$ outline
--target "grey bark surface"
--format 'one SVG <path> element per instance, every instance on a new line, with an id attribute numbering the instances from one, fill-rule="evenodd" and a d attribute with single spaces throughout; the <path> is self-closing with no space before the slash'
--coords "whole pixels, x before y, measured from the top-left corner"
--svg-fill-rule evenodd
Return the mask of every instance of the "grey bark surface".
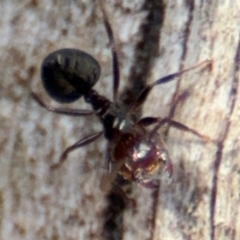
<path id="1" fill-rule="evenodd" d="M 161 77 L 194 65 L 207 59 L 212 59 L 211 67 L 188 72 L 173 82 L 154 88 L 144 105 L 143 116 L 167 116 L 171 108 L 173 97 L 186 92 L 185 97 L 178 102 L 172 118 L 219 142 L 216 144 L 204 141 L 189 133 L 170 128 L 166 142 L 174 164 L 174 174 L 170 180 L 164 173 L 158 191 L 154 192 L 134 184 L 131 195 L 136 201 L 136 209 L 129 208 L 123 212 L 123 231 L 121 239 L 161 240 L 184 239 L 207 239 L 211 240 L 240 239 L 240 220 L 239 216 L 240 192 L 240 170 L 239 161 L 240 135 L 239 120 L 240 114 L 239 91 L 240 38 L 240 1 L 165 1 L 163 5 L 161 1 L 153 1 L 153 7 L 144 9 L 147 1 L 103 1 L 114 31 L 121 70 L 121 92 L 131 81 L 130 76 L 141 72 L 148 75 L 146 82 L 150 83 Z M 100 178 L 106 171 L 105 142 L 103 138 L 70 154 L 63 166 L 54 172 L 50 172 L 50 166 L 57 161 L 65 148 L 85 136 L 102 129 L 96 117 L 74 118 L 53 114 L 39 107 L 29 95 L 32 90 L 40 94 L 46 103 L 57 106 L 45 93 L 40 83 L 40 68 L 42 59 L 50 52 L 65 47 L 74 47 L 92 54 L 99 62 L 102 68 L 101 77 L 95 88 L 99 93 L 112 99 L 112 81 L 111 54 L 101 12 L 97 1 L 26 1 L 3 0 L 0 4 L 1 21 L 0 36 L 0 71 L 1 75 L 0 90 L 0 239 L 68 239 L 104 239 L 103 227 L 104 221 L 102 213 L 106 206 L 105 193 L 99 189 Z M 142 63 L 137 66 L 139 54 L 135 51 L 141 52 L 142 29 L 150 10 L 164 7 L 163 26 L 157 26 L 156 32 L 159 42 L 151 63 L 144 69 Z M 82 99 L 67 107 L 90 108 Z M 149 41 L 149 51 L 153 51 Z"/>

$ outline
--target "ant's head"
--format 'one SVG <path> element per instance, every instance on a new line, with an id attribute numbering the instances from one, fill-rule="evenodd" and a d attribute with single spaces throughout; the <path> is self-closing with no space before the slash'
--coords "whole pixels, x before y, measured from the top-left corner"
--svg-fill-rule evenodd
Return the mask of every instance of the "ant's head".
<path id="1" fill-rule="evenodd" d="M 148 140 L 150 141 L 140 143 L 136 149 L 133 157 L 133 161 L 136 162 L 136 169 L 133 173 L 134 180 L 145 187 L 150 188 L 155 188 L 157 185 L 157 180 L 161 172 L 164 171 L 168 173 L 170 177 L 173 172 L 173 166 L 167 149 L 164 143 L 160 140 L 157 141 L 153 140 Z"/>
<path id="2" fill-rule="evenodd" d="M 161 172 L 165 171 L 171 176 L 173 172 L 173 166 L 167 149 L 164 143 L 158 134 L 151 135 L 151 133 L 146 132 L 143 134 L 138 132 L 124 133 L 121 139 L 116 145 L 113 156 L 115 160 L 121 159 L 125 159 L 120 169 L 120 173 L 125 179 L 136 182 L 145 187 L 150 188 L 155 188 L 157 184 L 157 180 Z"/>
<path id="3" fill-rule="evenodd" d="M 89 91 L 94 85 L 98 80 L 101 72 L 99 63 L 90 55 L 80 50 L 74 49 L 61 49 L 51 53 L 43 60 L 41 69 L 41 73 L 43 85 L 48 94 L 55 100 L 61 103 L 69 103 L 73 102 Z"/>

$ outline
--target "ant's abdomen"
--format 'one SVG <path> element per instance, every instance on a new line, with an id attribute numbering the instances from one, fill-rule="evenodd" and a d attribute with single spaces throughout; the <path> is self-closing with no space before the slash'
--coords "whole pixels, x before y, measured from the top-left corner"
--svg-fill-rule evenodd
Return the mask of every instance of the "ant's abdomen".
<path id="1" fill-rule="evenodd" d="M 92 56 L 85 52 L 77 49 L 70 49 L 61 49 L 51 53 L 43 60 L 42 65 L 41 72 L 43 85 L 48 94 L 55 100 L 61 103 L 68 103 L 72 102 L 76 100 L 89 91 L 95 84 L 98 80 L 100 76 L 101 69 L 99 64 Z"/>

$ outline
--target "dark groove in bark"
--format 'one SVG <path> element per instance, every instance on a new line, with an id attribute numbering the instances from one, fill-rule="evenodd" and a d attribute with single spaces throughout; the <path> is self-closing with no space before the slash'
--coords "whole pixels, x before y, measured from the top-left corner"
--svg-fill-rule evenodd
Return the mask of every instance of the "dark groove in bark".
<path id="1" fill-rule="evenodd" d="M 213 181 L 213 185 L 211 193 L 210 204 L 210 219 L 211 231 L 210 229 L 211 240 L 214 240 L 215 238 L 215 228 L 214 224 L 215 208 L 216 204 L 217 188 L 217 177 L 222 157 L 223 143 L 226 136 L 226 130 L 223 138 L 218 145 L 217 148 L 216 156 L 214 162 L 214 173 L 212 183 Z"/>
<path id="2" fill-rule="evenodd" d="M 158 211 L 157 211 L 159 204 L 158 206 L 159 201 L 160 185 L 159 186 L 152 194 L 153 201 L 152 204 L 152 216 L 151 223 L 150 223 L 152 226 L 151 233 L 149 239 L 149 240 L 153 240 L 154 238 L 154 232 L 156 224 L 156 219 Z"/>
<path id="3" fill-rule="evenodd" d="M 156 1 L 152 0 L 147 2 L 146 0 L 141 9 L 148 12 L 146 19 L 141 26 L 139 31 L 142 36 L 141 40 L 138 42 L 135 48 L 135 54 L 134 58 L 135 60 L 132 66 L 130 75 L 128 80 L 130 84 L 125 88 L 123 93 L 120 98 L 121 98 L 122 103 L 127 110 L 130 107 L 133 101 L 145 87 L 147 83 L 147 78 L 157 56 L 158 58 L 160 33 L 162 26 L 164 18 L 164 6 L 163 1 Z M 140 109 L 138 114 L 142 113 Z"/>
<path id="4" fill-rule="evenodd" d="M 158 57 L 160 32 L 163 24 L 164 16 L 164 4 L 162 0 L 158 1 L 152 0 L 146 0 L 141 9 L 148 12 L 145 20 L 141 26 L 139 31 L 142 37 L 135 47 L 135 55 L 134 57 L 135 61 L 131 69 L 129 80 L 129 85 L 123 92 L 120 97 L 121 104 L 126 110 L 130 108 L 133 101 L 145 87 L 147 83 L 147 78 L 156 58 Z M 116 195 L 112 190 L 107 196 L 108 204 L 105 211 L 105 215 L 114 210 L 114 213 L 106 218 L 104 228 L 106 239 L 113 240 L 120 240 L 124 238 L 123 229 L 123 214 L 126 209 L 124 201 L 119 200 L 121 197 Z M 155 222 L 155 205 L 152 208 L 152 218 L 154 218 L 150 223 L 151 225 L 151 232 L 156 225 L 151 223 Z M 121 207 L 117 208 L 114 199 L 118 199 L 120 202 Z M 120 221 L 118 217 L 118 222 L 115 221 L 119 215 L 121 219 Z M 141 115 L 141 108 L 137 114 L 137 115 Z M 121 186 L 121 183 L 116 183 Z"/>
<path id="5" fill-rule="evenodd" d="M 222 151 L 224 147 L 224 141 L 226 140 L 231 124 L 230 120 L 225 120 L 227 121 L 226 125 L 225 130 L 222 137 L 219 142 L 215 159 L 214 164 L 214 171 L 213 178 L 212 180 L 213 184 L 211 192 L 210 207 L 210 224 L 211 228 L 210 237 L 211 240 L 215 240 L 215 218 L 216 202 L 217 198 L 218 182 L 218 174 L 222 159 Z M 234 66 L 234 73 L 231 86 L 231 90 L 229 94 L 229 101 L 230 105 L 228 117 L 230 118 L 234 111 L 236 105 L 238 93 L 237 91 L 239 83 L 238 74 L 239 76 L 240 62 L 240 33 L 239 35 L 239 40 L 234 60 L 235 65 Z"/>
<path id="6" fill-rule="evenodd" d="M 104 234 L 103 232 L 104 237 L 108 240 L 119 240 L 123 239 L 124 226 L 123 219 L 123 214 L 126 209 L 127 205 L 122 196 L 112 190 L 108 193 L 107 197 L 108 205 L 105 209 L 104 213 L 104 224 L 103 228 Z"/>
<path id="7" fill-rule="evenodd" d="M 193 12 L 195 8 L 194 1 L 190 1 L 192 0 L 186 2 L 186 6 L 188 7 L 189 11 L 189 15 L 184 32 L 184 40 L 182 46 L 183 51 L 181 57 L 180 56 L 181 61 L 179 70 L 180 72 L 183 68 L 183 63 L 187 54 L 187 45 L 189 38 L 191 26 L 193 19 Z M 178 96 L 179 89 L 180 85 L 180 80 L 178 80 L 176 85 L 176 89 L 174 94 L 173 94 L 171 106 L 169 111 L 168 118 L 172 119 L 174 117 L 176 109 L 177 109 L 178 100 L 177 99 L 181 96 Z M 169 129 L 169 125 L 164 132 L 163 135 L 164 133 L 165 139 L 168 135 Z M 180 99 L 179 100 L 180 102 Z"/>
<path id="8" fill-rule="evenodd" d="M 189 10 L 189 14 L 188 19 L 186 23 L 186 27 L 184 31 L 184 32 L 183 36 L 184 34 L 183 50 L 181 58 L 181 65 L 180 70 L 182 67 L 182 62 L 184 61 L 187 54 L 188 48 L 187 50 L 187 46 L 189 39 L 189 38 L 191 31 L 191 27 L 193 20 L 193 13 L 195 9 L 195 5 L 193 0 L 188 0 L 186 3 L 186 8 L 190 9 Z"/>
<path id="9" fill-rule="evenodd" d="M 184 36 L 184 40 L 182 46 L 182 50 L 183 48 L 182 54 L 180 58 L 181 59 L 179 71 L 181 71 L 183 68 L 183 63 L 186 57 L 188 49 L 187 48 L 187 42 L 188 44 L 191 28 L 191 27 L 193 20 L 193 13 L 195 9 L 194 1 L 190 0 L 188 0 L 186 3 L 186 8 L 190 9 L 189 10 L 189 12 L 188 21 L 187 19 L 186 25 L 183 36 Z M 179 90 L 180 85 L 180 81 L 177 81 L 177 85 L 175 93 L 173 96 L 173 103 L 176 98 Z M 174 110 L 172 105 L 170 111 L 168 118 L 173 118 L 175 112 L 175 108 Z M 167 136 L 168 130 L 168 129 L 167 129 L 166 134 Z"/>
<path id="10" fill-rule="evenodd" d="M 184 60 L 187 54 L 187 45 L 190 33 L 191 25 L 193 20 L 194 2 L 195 1 L 189 1 L 188 0 L 187 5 L 189 9 L 189 16 L 184 33 L 183 51 L 180 60 L 181 58 L 180 71 L 182 68 L 182 63 Z M 159 200 L 160 184 L 157 190 L 152 194 L 153 198 L 153 202 L 152 209 L 153 216 L 151 222 L 152 220 L 152 228 L 151 235 L 149 239 L 149 240 L 153 240 L 154 238 L 154 230 L 156 222 L 157 212 L 158 214 L 157 209 L 159 204 Z M 174 105 L 174 101 L 173 102 L 173 104 L 170 109 L 169 114 L 169 118 L 172 118 L 174 115 L 176 107 L 176 102 Z M 173 100 L 176 98 L 179 87 L 180 81 L 178 81 L 176 91 L 173 97 Z M 168 134 L 168 132 L 169 128 L 168 127 L 165 133 L 164 132 L 165 138 Z"/>

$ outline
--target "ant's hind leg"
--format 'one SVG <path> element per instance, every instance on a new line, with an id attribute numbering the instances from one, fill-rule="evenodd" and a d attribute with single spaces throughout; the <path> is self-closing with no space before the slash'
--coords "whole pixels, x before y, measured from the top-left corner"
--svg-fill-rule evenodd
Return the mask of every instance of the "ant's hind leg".
<path id="1" fill-rule="evenodd" d="M 103 15 L 103 19 L 104 23 L 107 33 L 110 43 L 111 47 L 112 57 L 113 78 L 113 90 L 114 102 L 116 102 L 117 94 L 119 86 L 120 79 L 119 64 L 116 48 L 115 43 L 114 37 L 111 25 L 108 19 L 106 11 L 104 7 L 103 2 L 102 0 L 99 0 L 100 7 Z"/>
<path id="2" fill-rule="evenodd" d="M 51 166 L 51 170 L 54 170 L 60 167 L 67 158 L 68 154 L 76 149 L 88 144 L 96 140 L 100 137 L 101 137 L 103 133 L 101 130 L 101 132 L 93 134 L 80 140 L 66 149 L 62 154 L 58 163 L 54 164 Z"/>
<path id="3" fill-rule="evenodd" d="M 31 93 L 31 97 L 42 107 L 51 112 L 53 112 L 59 114 L 71 116 L 89 116 L 95 114 L 95 112 L 91 110 L 72 109 L 65 108 L 56 108 L 46 105 L 40 98 L 36 93 L 32 92 Z"/>
<path id="4" fill-rule="evenodd" d="M 143 103 L 144 103 L 153 87 L 159 85 L 172 81 L 178 77 L 179 77 L 184 73 L 200 67 L 202 68 L 207 66 L 211 64 L 213 62 L 210 60 L 206 60 L 194 66 L 172 74 L 166 76 L 161 78 L 150 84 L 146 86 L 146 87 L 139 95 L 136 100 L 133 104 L 130 110 L 132 112 L 136 111 L 139 107 L 141 107 Z"/>

